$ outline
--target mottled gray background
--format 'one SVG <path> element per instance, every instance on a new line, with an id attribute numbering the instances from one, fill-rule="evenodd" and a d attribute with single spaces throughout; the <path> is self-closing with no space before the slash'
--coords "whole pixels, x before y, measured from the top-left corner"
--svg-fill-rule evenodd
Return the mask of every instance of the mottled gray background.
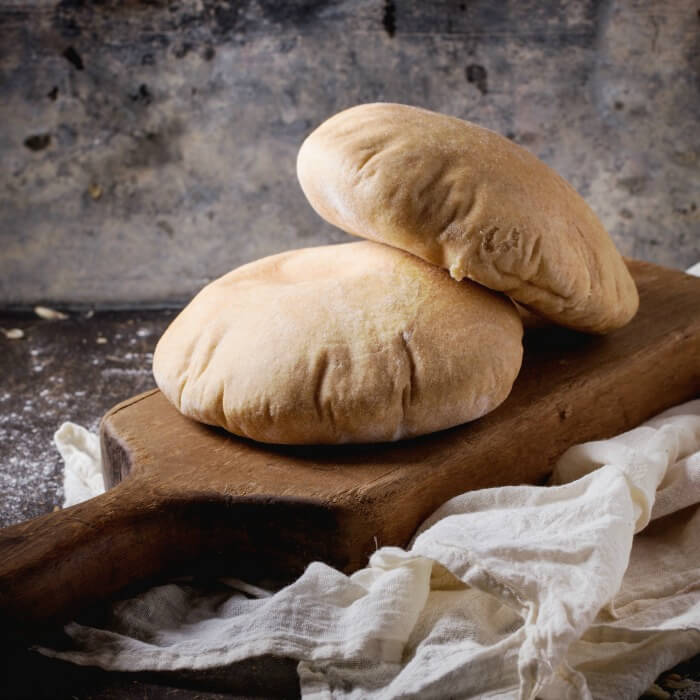
<path id="1" fill-rule="evenodd" d="M 680 268 L 700 260 L 700 201 L 699 54 L 700 4 L 695 0 L 534 0 L 397 1 L 153 0 L 0 0 L 0 307 L 27 307 L 39 302 L 60 306 L 97 308 L 181 304 L 209 280 L 246 261 L 285 249 L 345 240 L 345 235 L 321 221 L 306 203 L 295 177 L 295 153 L 306 134 L 332 113 L 356 103 L 380 100 L 406 102 L 463 117 L 497 130 L 529 148 L 573 183 L 603 219 L 624 254 Z"/>

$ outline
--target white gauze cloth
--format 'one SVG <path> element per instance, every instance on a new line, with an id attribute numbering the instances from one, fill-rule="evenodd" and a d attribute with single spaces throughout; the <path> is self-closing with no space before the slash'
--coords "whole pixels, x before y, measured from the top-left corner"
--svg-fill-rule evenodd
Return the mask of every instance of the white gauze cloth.
<path id="1" fill-rule="evenodd" d="M 470 492 L 449 500 L 423 524 L 409 548 L 381 547 L 364 568 L 349 577 L 321 563 L 312 563 L 296 582 L 274 594 L 251 599 L 252 587 L 211 594 L 185 585 L 165 584 L 113 607 L 109 629 L 96 629 L 72 623 L 65 628 L 74 646 L 69 652 L 41 649 L 43 653 L 70 661 L 115 670 L 169 670 L 220 667 L 248 657 L 269 654 L 296 658 L 304 698 L 516 698 L 624 700 L 638 697 L 663 670 L 700 651 L 700 507 L 700 399 L 674 408 L 616 438 L 572 447 L 559 460 L 550 486 L 514 486 Z M 56 433 L 56 443 L 66 461 L 66 503 L 102 489 L 96 437 L 74 424 L 66 424 Z"/>

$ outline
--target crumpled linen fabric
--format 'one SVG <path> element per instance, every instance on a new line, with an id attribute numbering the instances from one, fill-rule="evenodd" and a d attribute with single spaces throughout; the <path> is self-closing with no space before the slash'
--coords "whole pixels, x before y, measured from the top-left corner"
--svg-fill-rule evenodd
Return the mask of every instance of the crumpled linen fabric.
<path id="1" fill-rule="evenodd" d="M 513 486 L 470 492 L 449 500 L 424 523 L 407 549 L 384 547 L 375 552 L 367 566 L 349 577 L 321 563 L 312 563 L 297 581 L 272 595 L 236 582 L 213 591 L 170 582 L 113 606 L 108 627 L 96 629 L 73 622 L 66 627 L 73 649 L 41 651 L 66 660 L 114 670 L 170 670 L 221 667 L 254 655 L 273 654 L 297 659 L 302 695 L 309 698 L 517 698 L 618 700 L 638 697 L 663 670 L 700 651 L 700 433 L 700 399 L 676 407 L 615 438 L 574 446 L 559 459 L 549 486 Z M 66 463 L 67 499 L 75 464 L 84 484 L 90 482 L 88 461 L 99 471 L 99 454 L 89 433 L 76 426 L 62 427 L 55 437 Z"/>
<path id="2" fill-rule="evenodd" d="M 67 422 L 62 424 L 54 436 L 54 442 L 64 462 L 64 507 L 79 503 L 105 491 L 105 486 L 101 466 L 101 457 L 99 436 L 72 422 Z"/>

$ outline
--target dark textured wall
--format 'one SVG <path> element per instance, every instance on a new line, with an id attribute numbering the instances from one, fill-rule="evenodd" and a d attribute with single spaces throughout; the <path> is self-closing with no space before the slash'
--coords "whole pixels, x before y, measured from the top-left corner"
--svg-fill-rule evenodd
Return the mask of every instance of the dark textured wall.
<path id="1" fill-rule="evenodd" d="M 559 0 L 447 1 L 318 0 L 307 2 L 184 0 L 176 1 L 0 0 L 0 306 L 25 306 L 39 302 L 97 307 L 181 303 L 209 280 L 246 261 L 286 249 L 343 240 L 346 235 L 321 221 L 306 203 L 295 178 L 295 152 L 308 131 L 332 113 L 356 103 L 380 100 L 410 103 L 463 117 L 497 130 L 535 152 L 574 184 L 598 213 L 624 253 L 679 268 L 700 259 L 699 17 L 697 2 Z"/>

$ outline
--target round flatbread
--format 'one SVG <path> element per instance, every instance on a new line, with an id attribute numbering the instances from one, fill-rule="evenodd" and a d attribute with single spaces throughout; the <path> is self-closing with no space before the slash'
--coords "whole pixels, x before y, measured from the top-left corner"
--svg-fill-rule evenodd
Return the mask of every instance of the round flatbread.
<path id="1" fill-rule="evenodd" d="M 304 141 L 298 156 L 297 169 L 301 186 L 314 209 L 329 222 L 350 233 L 401 248 L 445 269 L 456 279 L 470 278 L 492 289 L 504 292 L 528 308 L 562 325 L 583 331 L 603 333 L 626 324 L 636 312 L 638 305 L 637 289 L 614 243 L 586 203 L 567 182 L 529 152 L 492 131 L 458 119 L 413 107 L 394 104 L 367 104 L 343 111 L 322 124 Z"/>
<path id="2" fill-rule="evenodd" d="M 205 287 L 174 320 L 157 344 L 152 368 L 159 388 L 181 413 L 202 422 L 222 427 L 235 434 L 270 443 L 311 444 L 390 441 L 436 431 L 480 417 L 498 406 L 508 395 L 522 361 L 522 324 L 512 301 L 471 282 L 456 282 L 443 270 L 402 251 L 370 241 L 284 252 L 240 267 Z"/>

